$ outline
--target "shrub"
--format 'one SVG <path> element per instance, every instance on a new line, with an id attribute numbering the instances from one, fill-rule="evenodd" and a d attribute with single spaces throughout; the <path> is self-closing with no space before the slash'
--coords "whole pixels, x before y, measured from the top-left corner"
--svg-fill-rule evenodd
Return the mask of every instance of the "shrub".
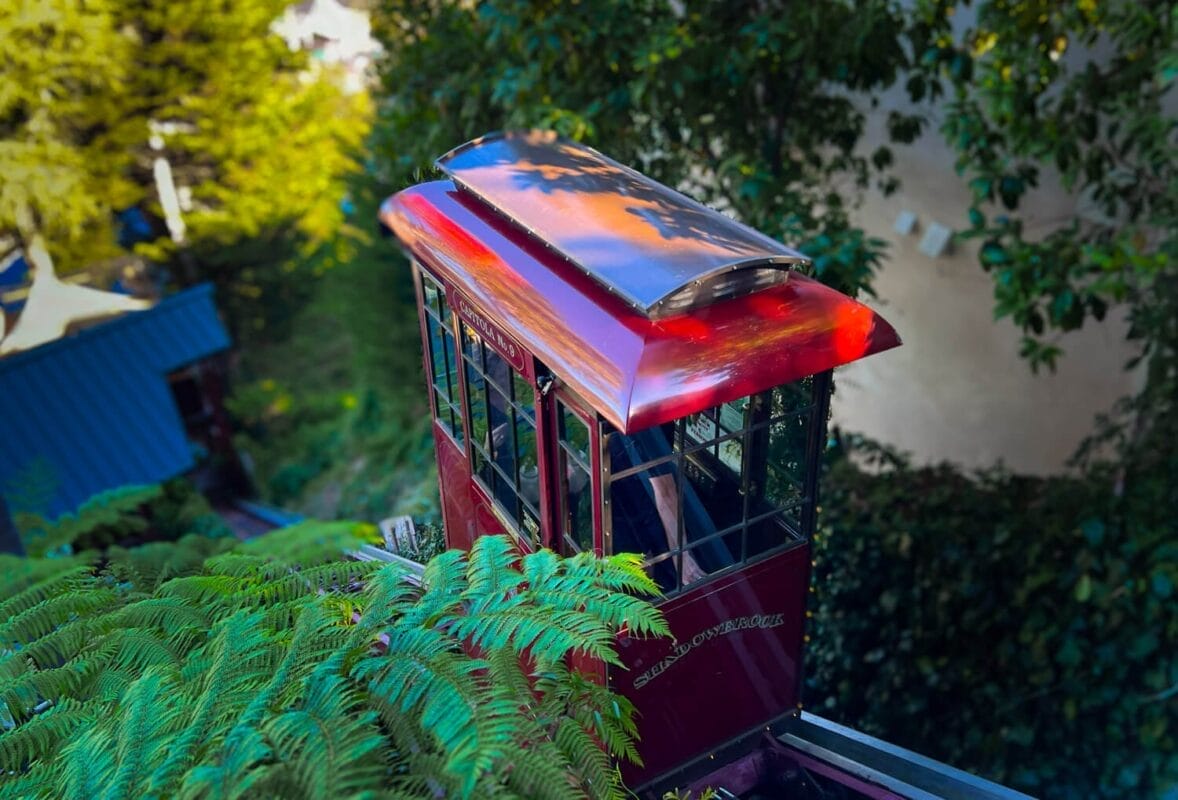
<path id="1" fill-rule="evenodd" d="M 969 476 L 950 466 L 915 468 L 896 454 L 865 442 L 849 442 L 834 459 L 825 480 L 815 582 L 813 648 L 808 657 L 808 704 L 818 711 L 895 742 L 1045 798 L 1156 796 L 1178 782 L 1178 542 L 1175 538 L 1175 457 L 1173 443 L 1157 441 L 1131 461 L 1127 472 L 1096 465 L 1077 477 L 1031 479 L 994 469 Z"/>

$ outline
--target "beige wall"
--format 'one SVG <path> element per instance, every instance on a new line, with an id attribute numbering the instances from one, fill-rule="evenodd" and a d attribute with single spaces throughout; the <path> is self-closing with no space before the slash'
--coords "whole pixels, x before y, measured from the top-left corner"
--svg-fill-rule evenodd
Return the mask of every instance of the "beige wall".
<path id="1" fill-rule="evenodd" d="M 880 300 L 868 300 L 898 329 L 904 346 L 838 370 L 832 422 L 910 452 L 920 463 L 948 460 L 969 466 L 988 466 L 1000 461 L 1016 471 L 1041 474 L 1060 471 L 1081 440 L 1092 430 L 1094 416 L 1134 389 L 1136 379 L 1121 368 L 1133 353 L 1123 342 L 1123 325 L 1092 324 L 1059 340 L 1065 352 L 1056 374 L 1033 375 L 1018 354 L 1019 332 L 1008 319 L 994 322 L 991 278 L 979 268 L 974 243 L 953 246 L 945 255 L 931 259 L 916 248 L 933 220 L 952 229 L 964 227 L 969 203 L 965 182 L 953 172 L 953 156 L 935 130 L 911 147 L 893 147 L 902 188 L 889 198 L 870 193 L 855 220 L 870 234 L 891 241 L 890 255 L 875 284 Z M 1058 190 L 1039 192 L 1024 202 L 1028 233 L 1045 230 L 1073 211 L 1075 200 Z M 896 234 L 892 228 L 901 209 L 916 212 L 919 227 L 909 235 Z M 866 149 L 882 142 L 886 106 L 872 115 Z"/>

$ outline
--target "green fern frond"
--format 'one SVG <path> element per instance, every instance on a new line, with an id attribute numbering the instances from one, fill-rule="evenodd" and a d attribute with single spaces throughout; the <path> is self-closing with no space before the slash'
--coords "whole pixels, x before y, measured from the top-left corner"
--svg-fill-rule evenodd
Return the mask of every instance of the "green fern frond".
<path id="1" fill-rule="evenodd" d="M 565 702 L 571 715 L 597 738 L 614 757 L 623 758 L 637 765 L 643 763 L 635 745 L 638 733 L 634 707 L 628 699 L 585 677 L 573 673 L 568 676 L 567 685 L 570 690 Z"/>
<path id="2" fill-rule="evenodd" d="M 159 587 L 158 594 L 167 597 L 180 598 L 193 604 L 206 607 L 219 605 L 224 609 L 237 609 L 247 604 L 247 598 L 260 583 L 259 579 L 252 577 L 236 577 L 225 575 L 207 575 L 202 574 L 169 579 Z"/>
<path id="3" fill-rule="evenodd" d="M 569 577 L 590 579 L 603 587 L 616 591 L 624 591 L 651 597 L 661 596 L 661 591 L 657 584 L 647 573 L 643 566 L 643 558 L 640 554 L 630 553 L 621 553 L 599 559 L 591 553 L 580 553 L 565 560 L 563 564 L 565 572 Z"/>
<path id="4" fill-rule="evenodd" d="M 20 772 L 38 760 L 50 756 L 69 740 L 76 731 L 93 723 L 101 712 L 95 706 L 67 699 L 39 714 L 13 729 L 0 734 L 0 772 Z"/>
<path id="5" fill-rule="evenodd" d="M 346 590 L 349 586 L 384 566 L 379 562 L 339 561 L 291 572 L 280 578 L 261 582 L 253 593 L 261 604 L 266 604 L 286 602 L 301 597 L 329 592 Z"/>
<path id="6" fill-rule="evenodd" d="M 174 739 L 177 718 L 176 685 L 172 671 L 153 666 L 129 687 L 121 702 L 122 712 L 119 719 L 116 747 L 117 758 L 114 773 L 102 796 L 103 800 L 126 800 L 145 796 L 141 786 L 168 752 L 170 743 Z"/>
<path id="7" fill-rule="evenodd" d="M 387 769 L 380 754 L 386 743 L 375 724 L 376 714 L 370 711 L 358 711 L 363 705 L 362 696 L 350 689 L 339 675 L 335 674 L 340 662 L 338 657 L 327 662 L 306 681 L 306 696 L 300 706 L 273 717 L 265 723 L 263 730 L 282 762 L 292 766 L 302 790 L 302 797 L 351 797 L 380 788 Z"/>
<path id="8" fill-rule="evenodd" d="M 107 728 L 103 726 L 84 730 L 62 749 L 56 762 L 62 772 L 59 782 L 63 789 L 63 797 L 69 800 L 92 800 L 100 797 L 113 778 L 116 763 L 115 754 L 115 742 Z"/>
<path id="9" fill-rule="evenodd" d="M 196 763 L 198 747 L 210 739 L 210 729 L 217 724 L 227 725 L 237 717 L 264 683 L 268 672 L 258 669 L 261 664 L 268 664 L 272 655 L 271 646 L 260 623 L 261 615 L 257 612 L 240 611 L 216 624 L 214 638 L 198 656 L 189 660 L 181 674 L 182 682 L 200 681 L 201 692 L 188 705 L 191 711 L 186 725 L 174 741 L 166 758 L 152 777 L 152 787 L 167 787 Z"/>
<path id="10" fill-rule="evenodd" d="M 189 636 L 195 631 L 204 632 L 209 626 L 211 621 L 206 613 L 198 607 L 174 598 L 147 598 L 130 603 L 104 616 L 102 620 L 101 629 L 106 631 L 124 628 L 148 628 L 160 631 L 170 640 Z"/>
<path id="11" fill-rule="evenodd" d="M 83 685 L 91 680 L 90 665 L 84 660 L 76 660 L 60 667 L 40 670 L 30 670 L 17 677 L 0 681 L 0 702 L 4 702 L 14 717 L 21 720 L 29 718 L 37 705 L 46 700 L 55 702 L 67 697 L 73 697 Z"/>
<path id="12" fill-rule="evenodd" d="M 600 743 L 591 736 L 581 725 L 569 718 L 562 718 L 557 725 L 554 742 L 564 756 L 562 760 L 572 764 L 575 771 L 580 775 L 583 787 L 588 795 L 597 798 L 621 796 L 622 786 L 618 772 L 611 763 L 609 757 L 601 748 Z"/>
<path id="13" fill-rule="evenodd" d="M 291 565 L 306 567 L 337 560 L 366 543 L 374 543 L 380 540 L 380 533 L 372 524 L 349 522 L 325 522 L 309 520 L 270 532 L 238 545 L 240 552 L 276 560 Z"/>
<path id="14" fill-rule="evenodd" d="M 21 774 L 5 774 L 0 771 L 0 797 L 4 800 L 61 800 L 62 792 L 58 784 L 61 776 L 60 769 L 55 762 L 38 762 Z"/>
<path id="15" fill-rule="evenodd" d="M 237 578 L 255 577 L 268 580 L 282 576 L 287 572 L 288 564 L 264 556 L 237 552 L 229 552 L 204 560 L 204 571 L 214 575 L 225 575 Z"/>
<path id="16" fill-rule="evenodd" d="M 540 742 L 518 750 L 505 770 L 504 781 L 510 789 L 531 800 L 570 800 L 574 798 L 585 798 L 591 796 L 579 782 L 574 782 L 573 778 L 564 767 L 565 760 L 561 751 L 548 742 Z M 610 795 L 591 795 L 606 797 Z"/>
<path id="17" fill-rule="evenodd" d="M 61 595 L 50 597 L 0 624 L 0 647 L 13 647 L 29 643 L 47 634 L 59 625 L 76 616 L 85 616 L 109 606 L 116 601 L 116 594 L 112 590 L 99 587 L 88 587 Z"/>
<path id="18" fill-rule="evenodd" d="M 518 587 L 524 580 L 524 576 L 516 567 L 520 559 L 520 555 L 514 544 L 505 537 L 484 536 L 477 538 L 467 560 L 467 587 L 464 593 L 465 597 L 478 597 L 508 592 Z"/>
<path id="19" fill-rule="evenodd" d="M 75 591 L 93 583 L 93 569 L 87 565 L 78 565 L 44 575 L 21 591 L 5 598 L 0 604 L 0 619 L 7 619 L 13 617 L 54 596 Z"/>
<path id="20" fill-rule="evenodd" d="M 284 792 L 279 784 L 266 784 L 272 776 L 272 767 L 267 763 L 273 754 L 259 730 L 247 727 L 221 749 L 222 758 L 218 761 L 200 763 L 185 774 L 178 796 L 182 798 L 217 798 L 221 800 L 235 800 L 246 796 L 265 797 L 289 797 L 298 796 L 293 792 Z M 171 775 L 161 776 L 159 786 L 171 785 Z M 154 775 L 152 789 L 157 788 Z M 261 791 L 264 786 L 269 790 Z"/>
<path id="21" fill-rule="evenodd" d="M 76 656 L 86 647 L 92 643 L 94 635 L 94 619 L 89 617 L 68 621 L 49 633 L 25 645 L 19 652 L 23 658 L 31 662 L 38 668 L 49 668 L 63 664 Z"/>
<path id="22" fill-rule="evenodd" d="M 172 578 L 198 574 L 202 571 L 205 560 L 223 552 L 233 546 L 232 540 L 194 535 L 186 535 L 174 542 L 154 542 L 130 549 L 115 547 L 108 549 L 106 572 L 118 580 L 129 583 L 135 591 L 151 594 L 164 582 Z"/>

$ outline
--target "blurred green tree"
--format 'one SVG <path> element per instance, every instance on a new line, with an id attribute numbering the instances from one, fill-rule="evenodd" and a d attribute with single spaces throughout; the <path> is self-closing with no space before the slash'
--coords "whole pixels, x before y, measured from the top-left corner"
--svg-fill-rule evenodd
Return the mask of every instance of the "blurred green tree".
<path id="1" fill-rule="evenodd" d="M 346 94 L 327 68 L 309 62 L 304 53 L 291 51 L 270 27 L 288 4 L 283 0 L 165 2 L 161 0 L 114 2 L 55 1 L 6 3 L 0 11 L 0 167 L 6 178 L 0 192 L 0 233 L 17 246 L 40 232 L 65 273 L 114 251 L 113 212 L 138 205 L 152 220 L 163 221 L 153 173 L 157 156 L 167 158 L 175 183 L 192 201 L 183 216 L 187 233 L 180 248 L 157 223 L 152 240 L 137 245 L 143 256 L 168 262 L 184 251 L 190 265 L 186 279 L 207 278 L 232 281 L 235 294 L 254 301 L 264 291 L 264 267 L 275 267 L 330 240 L 343 221 L 344 177 L 367 130 L 368 100 L 365 94 Z"/>
<path id="2" fill-rule="evenodd" d="M 886 146 L 866 155 L 857 149 L 865 126 L 865 109 L 851 95 L 886 88 L 910 62 L 904 47 L 905 18 L 896 4 L 882 0 L 812 4 L 708 2 L 685 4 L 636 0 L 605 4 L 498 0 L 477 5 L 386 0 L 374 12 L 375 31 L 388 51 L 382 67 L 384 100 L 374 138 L 377 161 L 390 185 L 403 184 L 440 153 L 483 132 L 502 128 L 545 127 L 584 141 L 774 236 L 798 245 L 815 257 L 814 270 L 822 280 L 850 291 L 868 287 L 884 246 L 852 225 L 849 214 L 859 192 L 875 181 L 887 192 L 897 185 L 888 172 L 892 157 Z M 921 129 L 918 117 L 893 114 L 891 130 L 896 140 L 911 141 Z"/>

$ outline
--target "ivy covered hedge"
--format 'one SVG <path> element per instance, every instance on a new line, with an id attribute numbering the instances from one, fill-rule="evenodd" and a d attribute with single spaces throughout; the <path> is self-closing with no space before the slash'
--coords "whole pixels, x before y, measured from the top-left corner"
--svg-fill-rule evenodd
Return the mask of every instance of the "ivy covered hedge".
<path id="1" fill-rule="evenodd" d="M 950 466 L 915 468 L 898 455 L 868 443 L 843 441 L 825 479 L 813 601 L 813 648 L 808 655 L 808 705 L 813 711 L 1044 798 L 1161 796 L 1178 785 L 1178 454 L 1172 441 L 1155 440 L 1138 449 L 1128 471 L 1093 466 L 1076 478 L 1030 479 L 994 469 L 969 476 Z"/>

